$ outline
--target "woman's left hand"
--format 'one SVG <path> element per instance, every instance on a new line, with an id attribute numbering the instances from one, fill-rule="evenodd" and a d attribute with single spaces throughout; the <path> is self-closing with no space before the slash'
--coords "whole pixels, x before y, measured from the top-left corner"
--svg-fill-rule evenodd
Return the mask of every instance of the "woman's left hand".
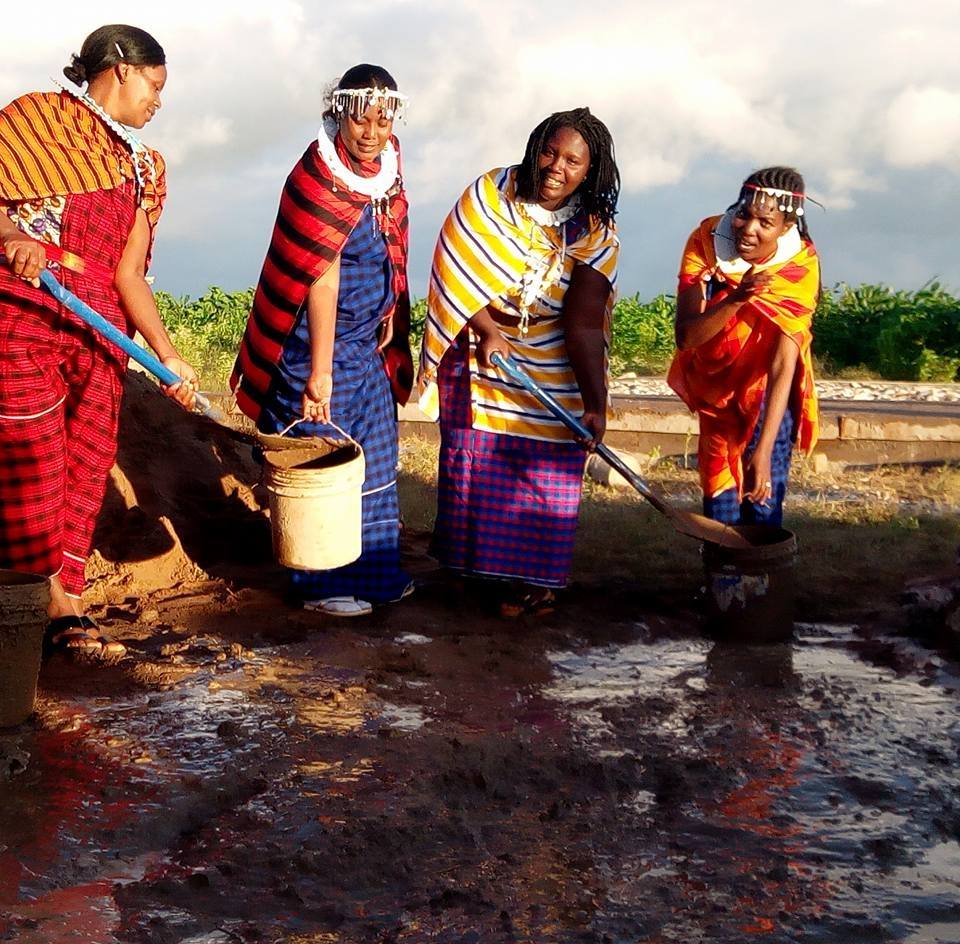
<path id="1" fill-rule="evenodd" d="M 332 373 L 328 371 L 311 372 L 305 386 L 302 401 L 302 415 L 306 420 L 325 424 L 331 423 L 331 404 L 333 388 L 333 382 Z"/>
<path id="2" fill-rule="evenodd" d="M 744 497 L 758 504 L 764 504 L 773 497 L 773 488 L 770 457 L 757 451 L 753 455 L 744 466 Z"/>
<path id="3" fill-rule="evenodd" d="M 394 331 L 393 324 L 393 318 L 391 317 L 381 322 L 379 340 L 377 348 L 377 353 L 382 353 L 390 343 L 392 339 Z"/>
<path id="4" fill-rule="evenodd" d="M 162 359 L 163 365 L 178 375 L 181 379 L 180 383 L 168 386 L 161 385 L 163 392 L 169 397 L 175 400 L 188 410 L 195 409 L 195 395 L 199 387 L 199 379 L 197 374 L 190 364 L 176 356 L 169 356 Z"/>
<path id="5" fill-rule="evenodd" d="M 582 424 L 591 432 L 592 438 L 588 440 L 578 440 L 587 450 L 588 452 L 592 452 L 598 444 L 602 441 L 605 434 L 606 426 L 606 413 L 598 411 L 597 412 L 587 411 L 582 415 L 581 420 Z"/>

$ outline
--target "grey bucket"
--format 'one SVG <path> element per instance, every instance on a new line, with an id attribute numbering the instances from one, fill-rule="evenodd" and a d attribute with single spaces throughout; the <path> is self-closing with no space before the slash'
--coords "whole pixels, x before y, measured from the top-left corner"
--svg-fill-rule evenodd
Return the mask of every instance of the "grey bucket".
<path id="1" fill-rule="evenodd" d="M 796 536 L 786 529 L 761 525 L 737 527 L 752 545 L 746 548 L 730 548 L 706 543 L 703 548 L 706 586 L 706 626 L 709 633 L 718 639 L 754 643 L 781 642 L 791 638 L 794 623 Z"/>
<path id="2" fill-rule="evenodd" d="M 16 725 L 27 719 L 33 711 L 42 652 L 43 636 L 48 617 L 47 609 L 50 598 L 49 580 L 45 577 L 7 570 L 0 570 L 0 727 Z"/>

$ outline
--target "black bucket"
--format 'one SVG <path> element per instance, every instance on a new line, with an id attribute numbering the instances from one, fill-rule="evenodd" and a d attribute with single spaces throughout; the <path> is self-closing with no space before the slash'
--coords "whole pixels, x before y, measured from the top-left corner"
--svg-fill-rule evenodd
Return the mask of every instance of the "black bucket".
<path id="1" fill-rule="evenodd" d="M 751 543 L 747 548 L 730 548 L 708 543 L 703 546 L 706 586 L 706 622 L 708 632 L 718 639 L 750 643 L 767 643 L 782 642 L 791 638 L 794 619 L 795 580 L 794 568 L 797 546 L 796 535 L 785 529 L 761 525 L 737 526 L 737 530 Z"/>

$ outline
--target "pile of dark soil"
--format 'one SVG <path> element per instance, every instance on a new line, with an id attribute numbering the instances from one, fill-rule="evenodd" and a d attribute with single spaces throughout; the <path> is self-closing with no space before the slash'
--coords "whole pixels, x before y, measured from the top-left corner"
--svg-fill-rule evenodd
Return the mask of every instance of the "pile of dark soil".
<path id="1" fill-rule="evenodd" d="M 266 501 L 258 484 L 261 471 L 250 444 L 232 429 L 187 413 L 161 393 L 154 382 L 132 370 L 127 376 L 122 410 L 117 463 L 112 471 L 95 538 L 95 550 L 88 563 L 89 599 L 94 603 L 110 603 L 129 596 L 145 596 L 154 591 L 209 578 L 241 578 L 249 569 L 271 565 L 269 523 L 262 509 Z"/>

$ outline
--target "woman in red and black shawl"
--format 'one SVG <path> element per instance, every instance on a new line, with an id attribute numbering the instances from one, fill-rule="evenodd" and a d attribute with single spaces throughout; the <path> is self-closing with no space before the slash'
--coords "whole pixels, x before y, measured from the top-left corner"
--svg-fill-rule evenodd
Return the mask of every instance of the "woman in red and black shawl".
<path id="1" fill-rule="evenodd" d="M 290 571 L 294 590 L 308 608 L 340 617 L 368 614 L 374 604 L 398 601 L 414 587 L 399 565 L 399 514 L 396 485 L 398 455 L 396 405 L 407 400 L 412 382 L 412 363 L 408 344 L 409 302 L 406 278 L 407 246 L 407 205 L 393 125 L 406 103 L 391 75 L 381 67 L 362 63 L 346 72 L 331 94 L 322 129 L 289 175 L 282 194 L 276 223 L 231 381 L 239 405 L 264 433 L 277 433 L 300 418 L 291 435 L 339 437 L 337 426 L 361 444 L 365 459 L 362 555 L 356 562 L 331 571 Z"/>

